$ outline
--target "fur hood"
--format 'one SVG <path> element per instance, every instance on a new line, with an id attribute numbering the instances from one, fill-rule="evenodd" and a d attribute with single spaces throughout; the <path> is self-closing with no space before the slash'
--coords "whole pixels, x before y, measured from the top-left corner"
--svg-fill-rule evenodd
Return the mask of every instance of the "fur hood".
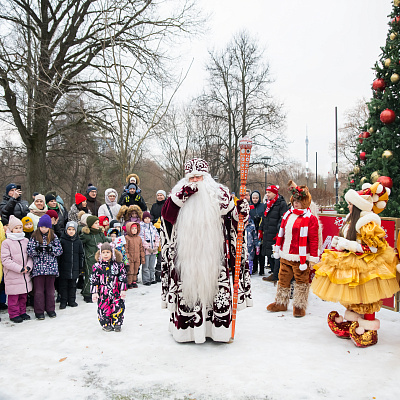
<path id="1" fill-rule="evenodd" d="M 131 177 L 132 179 L 132 177 L 136 179 L 136 185 L 139 186 L 140 184 L 140 180 L 137 174 L 131 173 L 133 174 L 129 174 L 126 178 L 126 183 L 128 184 Z"/>
<path id="2" fill-rule="evenodd" d="M 112 206 L 114 206 L 119 203 L 117 201 L 118 199 L 118 194 L 116 190 L 112 188 L 108 188 L 105 192 L 105 203 L 111 207 Z M 110 201 L 108 197 L 110 193 L 114 193 L 116 197 L 114 201 L 112 202 Z"/>
<path id="3" fill-rule="evenodd" d="M 81 232 L 85 234 L 89 234 L 91 233 L 91 229 L 89 227 L 85 226 L 84 226 L 81 231 Z M 99 233 L 105 234 L 104 233 L 104 228 L 100 226 L 99 229 Z"/>
<path id="4" fill-rule="evenodd" d="M 121 252 L 117 251 L 119 250 L 114 249 L 115 259 L 116 262 L 121 263 L 123 258 Z M 100 254 L 100 250 L 98 250 L 95 255 L 95 259 L 97 263 L 99 260 Z"/>
<path id="5" fill-rule="evenodd" d="M 133 205 L 129 206 L 123 205 L 120 209 L 117 215 L 117 219 L 119 220 L 122 218 L 126 219 L 125 220 L 129 219 L 132 215 L 134 211 L 136 211 L 140 220 L 142 220 L 143 212 L 139 206 L 137 205 Z"/>
<path id="6" fill-rule="evenodd" d="M 134 236 L 139 236 L 141 229 L 141 224 L 137 222 L 128 222 L 126 225 L 126 234 L 131 237 L 133 237 L 133 236 L 131 232 L 131 226 L 134 224 L 136 224 L 138 228 L 138 231 L 136 235 Z"/>

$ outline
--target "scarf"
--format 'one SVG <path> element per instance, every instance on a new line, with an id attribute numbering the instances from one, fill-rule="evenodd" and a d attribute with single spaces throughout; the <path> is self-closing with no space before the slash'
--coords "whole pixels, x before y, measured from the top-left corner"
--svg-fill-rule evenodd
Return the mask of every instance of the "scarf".
<path id="1" fill-rule="evenodd" d="M 312 215 L 310 208 L 304 209 L 295 209 L 292 207 L 283 216 L 276 243 L 279 249 L 281 249 L 284 239 L 285 229 L 288 219 L 291 214 L 294 214 L 301 217 L 300 233 L 299 244 L 300 269 L 306 267 L 307 246 L 308 228 L 309 222 Z"/>
<path id="2" fill-rule="evenodd" d="M 279 194 L 277 194 L 272 200 L 268 200 L 266 203 L 266 208 L 264 212 L 264 217 L 266 217 L 268 213 L 277 200 L 279 196 Z"/>
<path id="3" fill-rule="evenodd" d="M 11 240 L 15 241 L 19 241 L 25 238 L 25 236 L 24 232 L 18 233 L 7 232 L 9 231 L 6 232 L 6 237 Z"/>

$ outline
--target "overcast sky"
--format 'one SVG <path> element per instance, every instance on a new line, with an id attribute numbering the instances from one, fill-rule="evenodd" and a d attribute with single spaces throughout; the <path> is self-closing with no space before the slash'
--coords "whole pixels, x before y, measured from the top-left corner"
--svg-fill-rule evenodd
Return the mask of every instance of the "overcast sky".
<path id="1" fill-rule="evenodd" d="M 335 129 L 334 108 L 338 107 L 339 126 L 343 121 L 342 114 L 348 109 L 354 107 L 358 99 L 371 97 L 371 86 L 374 76 L 373 67 L 381 52 L 380 47 L 385 45 L 386 37 L 389 28 L 387 15 L 391 12 L 392 4 L 391 0 L 336 0 L 332 1 L 310 0 L 197 0 L 199 7 L 211 15 L 206 34 L 199 39 L 191 42 L 185 57 L 186 63 L 193 57 L 194 63 L 180 94 L 181 99 L 194 96 L 200 92 L 206 77 L 204 66 L 207 59 L 207 49 L 224 47 L 236 32 L 245 29 L 259 40 L 259 44 L 265 48 L 265 56 L 269 63 L 275 81 L 272 88 L 273 95 L 284 104 L 284 108 L 287 114 L 287 138 L 292 142 L 288 148 L 289 155 L 305 163 L 305 134 L 307 125 L 310 143 L 309 148 L 310 168 L 315 169 L 315 152 L 318 152 L 318 168 L 320 173 L 327 174 L 335 157 L 329 149 L 329 144 L 334 142 Z"/>

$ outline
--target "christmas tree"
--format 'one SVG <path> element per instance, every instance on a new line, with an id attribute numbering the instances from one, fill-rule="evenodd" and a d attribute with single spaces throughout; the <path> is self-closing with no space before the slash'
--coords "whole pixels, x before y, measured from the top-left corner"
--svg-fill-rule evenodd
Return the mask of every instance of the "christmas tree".
<path id="1" fill-rule="evenodd" d="M 359 142 L 357 148 L 357 160 L 353 172 L 349 177 L 349 185 L 347 189 L 352 188 L 360 191 L 364 182 L 372 183 L 379 181 L 382 185 L 391 189 L 390 197 L 386 207 L 380 216 L 400 217 L 400 0 L 394 0 L 392 12 L 389 16 L 389 28 L 385 46 L 381 47 L 382 53 L 379 60 L 375 64 L 376 78 L 372 84 L 373 97 L 368 103 L 369 117 L 361 128 L 359 136 L 354 139 Z M 347 212 L 347 204 L 343 201 L 337 205 L 337 212 Z"/>

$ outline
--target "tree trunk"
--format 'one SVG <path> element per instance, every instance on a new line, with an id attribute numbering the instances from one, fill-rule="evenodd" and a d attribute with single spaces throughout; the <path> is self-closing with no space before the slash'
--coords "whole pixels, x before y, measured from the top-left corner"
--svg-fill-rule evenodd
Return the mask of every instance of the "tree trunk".
<path id="1" fill-rule="evenodd" d="M 27 146 L 27 186 L 26 190 L 27 192 L 26 197 L 28 198 L 36 191 L 45 195 L 47 187 L 46 157 L 47 150 L 46 145 L 46 139 L 42 140 L 36 139 L 37 140 L 32 140 L 29 146 Z"/>

